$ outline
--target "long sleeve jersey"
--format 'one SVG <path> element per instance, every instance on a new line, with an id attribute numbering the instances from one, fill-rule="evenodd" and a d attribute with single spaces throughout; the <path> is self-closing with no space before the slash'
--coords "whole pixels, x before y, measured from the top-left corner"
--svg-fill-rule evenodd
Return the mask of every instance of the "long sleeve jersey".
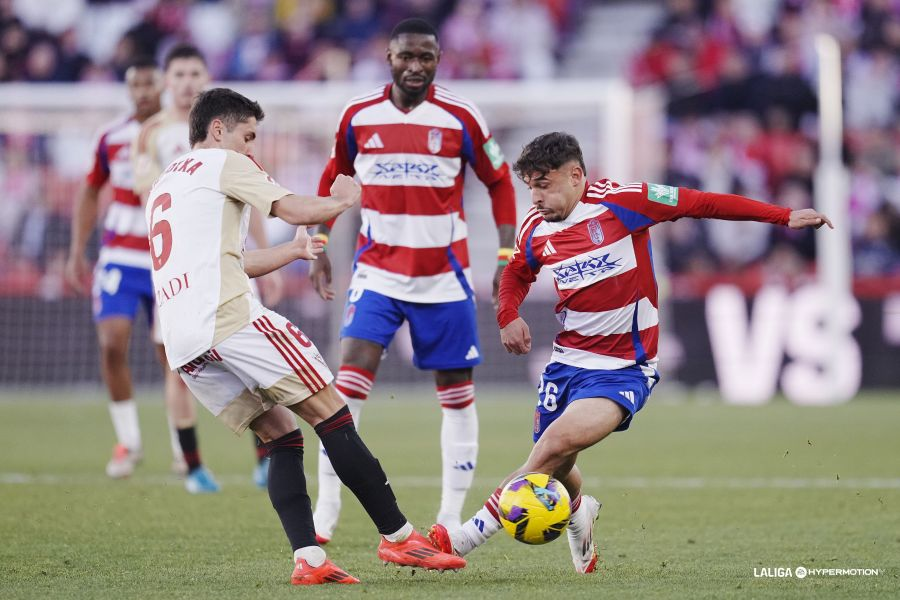
<path id="1" fill-rule="evenodd" d="M 547 222 L 534 208 L 527 214 L 518 234 L 515 252 L 500 281 L 498 323 L 501 329 L 518 317 L 518 309 L 540 270 L 544 267 L 552 272 L 559 300 L 555 310 L 563 329 L 555 339 L 551 361 L 589 369 L 618 369 L 634 365 L 655 365 L 659 333 L 658 292 L 653 266 L 649 228 L 654 224 L 684 217 L 758 221 L 784 225 L 788 223 L 790 210 L 730 194 L 719 194 L 655 184 L 636 183 L 623 185 L 604 179 L 585 187 L 584 196 L 564 221 Z"/>
<path id="2" fill-rule="evenodd" d="M 466 164 L 471 165 L 477 177 L 489 188 L 495 223 L 515 225 L 515 197 L 508 166 L 479 111 L 470 102 L 433 84 L 424 102 L 405 113 L 391 103 L 391 84 L 350 101 L 339 120 L 333 152 L 320 180 L 319 195 L 326 195 L 338 174 L 358 175 L 362 188 L 361 209 L 362 223 L 359 233 L 352 286 L 371 290 L 399 300 L 427 303 L 460 301 L 472 293 L 467 242 L 468 233 L 463 206 L 463 186 Z"/>

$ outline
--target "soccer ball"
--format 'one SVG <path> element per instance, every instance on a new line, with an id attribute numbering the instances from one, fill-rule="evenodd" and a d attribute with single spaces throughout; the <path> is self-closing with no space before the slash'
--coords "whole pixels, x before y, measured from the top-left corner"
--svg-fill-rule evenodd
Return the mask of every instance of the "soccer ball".
<path id="1" fill-rule="evenodd" d="M 505 486 L 499 498 L 499 516 L 503 528 L 518 541 L 528 544 L 537 545 L 544 544 L 558 538 L 569 522 L 571 512 L 568 492 L 560 482 L 545 474 L 530 473 L 516 477 Z"/>

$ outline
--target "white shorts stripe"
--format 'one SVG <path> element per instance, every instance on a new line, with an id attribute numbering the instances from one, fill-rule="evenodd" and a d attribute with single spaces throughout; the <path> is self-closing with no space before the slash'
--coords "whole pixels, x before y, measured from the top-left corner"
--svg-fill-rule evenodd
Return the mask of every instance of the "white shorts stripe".
<path id="1" fill-rule="evenodd" d="M 313 383 L 312 389 L 320 389 L 325 387 L 325 383 L 321 376 L 317 371 L 310 363 L 302 351 L 295 345 L 286 332 L 275 327 L 266 315 L 260 318 L 264 324 L 280 339 L 299 361 L 301 368 L 310 378 Z"/>

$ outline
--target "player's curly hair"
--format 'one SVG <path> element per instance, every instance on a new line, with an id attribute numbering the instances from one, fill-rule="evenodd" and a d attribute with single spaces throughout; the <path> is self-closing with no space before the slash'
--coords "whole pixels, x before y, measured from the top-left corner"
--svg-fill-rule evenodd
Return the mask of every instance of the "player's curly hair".
<path id="1" fill-rule="evenodd" d="M 514 164 L 513 169 L 517 176 L 521 179 L 544 175 L 570 161 L 576 160 L 585 173 L 586 169 L 579 143 L 575 137 L 563 132 L 553 132 L 539 136 L 527 144 Z"/>
<path id="2" fill-rule="evenodd" d="M 265 115 L 258 102 L 253 101 L 230 89 L 224 88 L 214 88 L 201 93 L 197 98 L 190 112 L 189 119 L 189 142 L 192 147 L 197 143 L 206 139 L 208 129 L 213 120 L 217 118 L 222 120 L 228 130 L 232 130 L 238 123 L 247 121 L 250 117 L 255 117 L 258 122 L 262 121 Z"/>

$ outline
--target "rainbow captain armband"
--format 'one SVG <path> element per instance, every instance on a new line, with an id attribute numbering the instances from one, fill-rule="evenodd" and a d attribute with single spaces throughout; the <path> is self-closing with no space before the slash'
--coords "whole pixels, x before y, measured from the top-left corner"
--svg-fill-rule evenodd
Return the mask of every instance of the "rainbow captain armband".
<path id="1" fill-rule="evenodd" d="M 498 248 L 498 267 L 504 267 L 508 265 L 515 251 L 513 248 Z"/>
<path id="2" fill-rule="evenodd" d="M 323 245 L 323 250 L 327 249 L 328 241 L 329 243 L 329 238 L 328 234 L 321 232 L 313 234 L 312 239 L 318 239 L 322 241 Z"/>

